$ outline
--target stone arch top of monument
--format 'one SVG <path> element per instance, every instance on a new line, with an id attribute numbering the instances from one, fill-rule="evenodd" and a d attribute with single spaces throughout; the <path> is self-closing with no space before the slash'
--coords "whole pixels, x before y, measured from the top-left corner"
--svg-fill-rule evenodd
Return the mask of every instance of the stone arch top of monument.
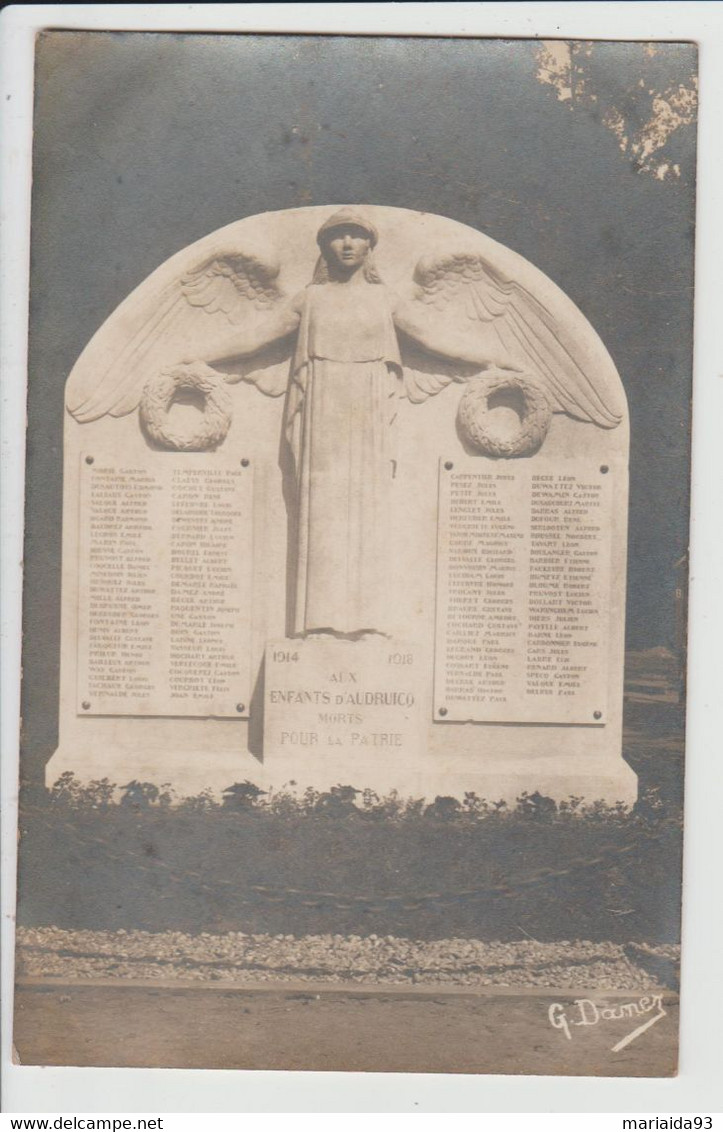
<path id="1" fill-rule="evenodd" d="M 472 228 L 445 217 L 396 208 L 373 206 L 320 206 L 254 215 L 217 230 L 174 255 L 137 287 L 102 326 L 78 360 L 67 382 L 66 400 L 69 411 L 81 424 L 106 414 L 123 415 L 138 407 L 144 388 L 164 367 L 223 349 L 231 360 L 236 339 L 239 357 L 253 357 L 259 365 L 244 369 L 245 381 L 250 374 L 264 393 L 285 393 L 291 356 L 278 348 L 279 340 L 293 335 L 295 324 L 273 321 L 312 281 L 319 257 L 318 233 L 334 216 L 374 228 L 372 251 L 379 277 L 389 290 L 395 327 L 402 335 L 403 391 L 413 402 L 425 399 L 454 380 L 464 381 L 491 368 L 521 372 L 544 392 L 552 410 L 608 428 L 616 426 L 625 414 L 625 399 L 619 377 L 605 347 L 578 308 L 547 276 L 518 254 Z M 422 374 L 414 367 L 415 355 L 404 357 L 407 338 L 430 357 Z M 256 341 L 248 328 L 268 323 L 268 342 Z"/>

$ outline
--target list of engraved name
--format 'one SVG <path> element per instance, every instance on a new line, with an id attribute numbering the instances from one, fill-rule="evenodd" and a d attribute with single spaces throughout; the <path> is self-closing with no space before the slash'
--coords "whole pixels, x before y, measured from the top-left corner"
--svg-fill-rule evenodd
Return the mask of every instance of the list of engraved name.
<path id="1" fill-rule="evenodd" d="M 568 720 L 572 710 L 586 723 L 602 719 L 606 602 L 609 574 L 608 487 L 606 471 L 583 472 L 578 468 L 571 472 L 533 472 L 529 469 L 500 472 L 450 472 L 443 496 L 447 544 L 442 547 L 443 583 L 438 604 L 442 655 L 438 655 L 437 694 L 450 718 Z"/>
<path id="2" fill-rule="evenodd" d="M 123 698 L 147 699 L 153 692 L 152 666 L 154 637 L 158 629 L 158 592 L 153 574 L 153 558 L 148 543 L 152 530 L 153 496 L 162 489 L 151 475 L 141 469 L 118 470 L 112 467 L 96 467 L 90 477 L 87 518 L 90 534 L 88 549 L 88 675 L 85 689 L 90 700 L 108 696 Z"/>
<path id="3" fill-rule="evenodd" d="M 86 461 L 82 514 L 85 529 L 81 555 L 81 646 L 79 692 L 83 711 L 116 713 L 193 714 L 220 709 L 222 714 L 237 712 L 236 703 L 246 695 L 242 604 L 247 598 L 243 565 L 239 563 L 239 533 L 245 516 L 239 490 L 245 472 L 239 467 L 205 467 L 169 462 L 157 468 L 104 465 Z"/>
<path id="4" fill-rule="evenodd" d="M 188 469 L 174 470 L 171 485 L 170 636 L 170 690 L 172 700 L 230 695 L 240 676 L 238 662 L 230 646 L 230 637 L 237 627 L 240 613 L 238 587 L 228 553 L 241 513 L 234 497 L 235 482 L 242 476 L 241 470 L 221 470 L 216 474 Z"/>

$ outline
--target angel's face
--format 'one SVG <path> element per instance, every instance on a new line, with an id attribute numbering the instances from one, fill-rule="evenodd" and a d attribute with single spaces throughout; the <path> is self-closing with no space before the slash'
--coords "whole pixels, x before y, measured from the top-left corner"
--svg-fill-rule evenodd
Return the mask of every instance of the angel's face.
<path id="1" fill-rule="evenodd" d="M 334 266 L 339 268 L 346 273 L 351 273 L 363 265 L 370 251 L 371 241 L 368 233 L 362 228 L 356 225 L 346 225 L 332 230 L 324 245 L 326 257 Z"/>

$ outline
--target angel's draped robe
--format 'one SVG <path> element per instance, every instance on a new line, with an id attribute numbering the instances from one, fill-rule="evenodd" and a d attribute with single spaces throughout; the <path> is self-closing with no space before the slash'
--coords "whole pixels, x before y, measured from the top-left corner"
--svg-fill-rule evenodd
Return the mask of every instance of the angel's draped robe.
<path id="1" fill-rule="evenodd" d="M 286 409 L 286 434 L 294 459 L 296 483 L 296 580 L 294 630 L 297 635 L 325 629 L 347 634 L 362 631 L 389 632 L 390 548 L 390 496 L 392 484 L 391 428 L 401 365 L 388 290 L 382 285 L 363 282 L 352 285 L 314 284 L 306 290 Z"/>

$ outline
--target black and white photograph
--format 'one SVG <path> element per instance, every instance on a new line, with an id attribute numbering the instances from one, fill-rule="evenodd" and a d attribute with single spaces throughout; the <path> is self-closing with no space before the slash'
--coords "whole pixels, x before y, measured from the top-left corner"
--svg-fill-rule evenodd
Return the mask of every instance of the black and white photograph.
<path id="1" fill-rule="evenodd" d="M 678 1072 L 695 272 L 698 47 L 691 40 L 91 29 L 43 28 L 35 38 L 13 1047 L 17 1065 L 669 1079 Z"/>

